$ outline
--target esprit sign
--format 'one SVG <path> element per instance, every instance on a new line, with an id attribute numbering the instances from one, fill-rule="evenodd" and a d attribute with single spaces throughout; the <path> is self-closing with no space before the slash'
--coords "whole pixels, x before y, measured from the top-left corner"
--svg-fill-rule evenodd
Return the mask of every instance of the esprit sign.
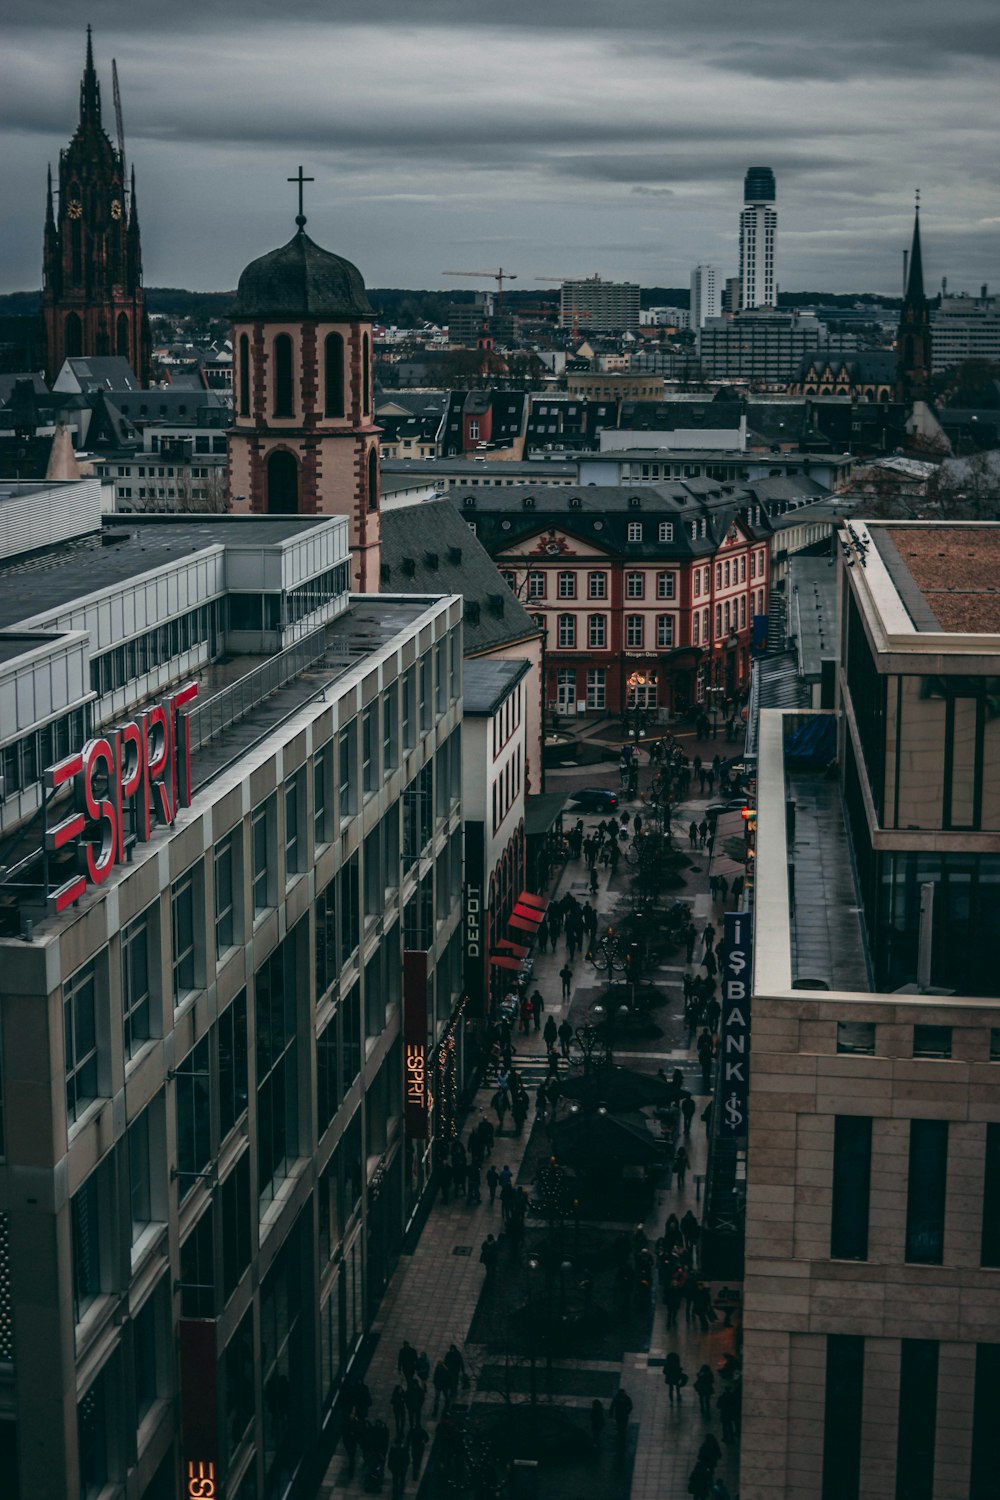
<path id="1" fill-rule="evenodd" d="M 407 1043 L 405 1050 L 405 1098 L 406 1106 L 418 1111 L 420 1120 L 425 1117 L 427 1101 L 426 1069 L 426 1048 L 419 1044 Z"/>
<path id="2" fill-rule="evenodd" d="M 722 985 L 720 1091 L 716 1108 L 720 1109 L 719 1128 L 721 1133 L 732 1136 L 745 1136 L 747 1132 L 751 1010 L 752 940 L 751 916 L 747 913 L 725 913 L 721 971 Z"/>
<path id="3" fill-rule="evenodd" d="M 50 909 L 60 913 L 84 894 L 88 884 L 101 884 L 124 859 L 133 841 L 148 842 L 154 827 L 172 825 L 179 807 L 191 804 L 190 727 L 181 709 L 198 695 L 197 683 L 192 682 L 102 737 L 90 739 L 81 750 L 44 771 L 46 796 L 72 785 L 75 810 L 52 827 L 46 821 L 45 846 L 48 854 L 75 847 L 77 858 L 76 874 L 59 888 L 47 892 Z"/>
<path id="4" fill-rule="evenodd" d="M 186 1467 L 186 1500 L 218 1500 L 215 1464 L 211 1462 L 189 1460 Z"/>

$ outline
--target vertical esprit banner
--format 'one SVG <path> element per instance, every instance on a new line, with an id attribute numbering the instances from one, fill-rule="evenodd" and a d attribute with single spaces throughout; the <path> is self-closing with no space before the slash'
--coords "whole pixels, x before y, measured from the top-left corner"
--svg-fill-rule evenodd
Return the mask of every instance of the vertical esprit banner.
<path id="1" fill-rule="evenodd" d="M 719 1094 L 716 1104 L 720 1133 L 730 1136 L 744 1136 L 747 1132 L 749 1079 L 752 961 L 752 919 L 749 913 L 725 913 L 721 974 L 722 986 L 719 1085 Z"/>
<path id="2" fill-rule="evenodd" d="M 428 954 L 421 950 L 405 950 L 403 957 L 403 1016 L 404 1114 L 406 1135 L 412 1140 L 426 1140 L 428 1136 L 427 1080 L 428 982 Z"/>
<path id="3" fill-rule="evenodd" d="M 182 1494 L 185 1500 L 222 1500 L 223 1491 L 219 1469 L 216 1386 L 216 1323 L 209 1320 L 181 1319 L 179 1323 L 179 1355 L 181 1436 L 183 1475 Z"/>

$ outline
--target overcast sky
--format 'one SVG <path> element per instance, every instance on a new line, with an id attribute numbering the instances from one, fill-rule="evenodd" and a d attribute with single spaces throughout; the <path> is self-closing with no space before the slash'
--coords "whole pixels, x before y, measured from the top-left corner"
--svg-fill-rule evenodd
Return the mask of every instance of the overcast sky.
<path id="1" fill-rule="evenodd" d="M 922 189 L 925 268 L 930 292 L 945 274 L 955 290 L 1000 282 L 1000 205 L 996 145 L 1000 26 L 991 0 L 547 0 L 510 0 L 485 8 L 459 0 L 290 0 L 291 19 L 274 0 L 89 0 L 4 0 L 0 39 L 0 291 L 38 287 L 46 169 L 75 128 L 86 20 L 92 20 L 108 130 L 114 136 L 110 59 L 119 60 L 128 157 L 135 163 L 147 285 L 231 289 L 245 261 L 285 241 L 294 230 L 294 189 L 284 181 L 301 163 L 317 182 L 306 191 L 309 231 L 318 242 L 356 261 L 370 286 L 488 286 L 443 275 L 446 270 L 510 267 L 521 289 L 545 286 L 534 278 L 599 273 L 648 285 L 686 285 L 692 264 L 703 259 L 734 275 L 742 178 L 748 165 L 773 166 L 778 182 L 778 278 L 782 289 L 898 290 L 915 188 Z"/>

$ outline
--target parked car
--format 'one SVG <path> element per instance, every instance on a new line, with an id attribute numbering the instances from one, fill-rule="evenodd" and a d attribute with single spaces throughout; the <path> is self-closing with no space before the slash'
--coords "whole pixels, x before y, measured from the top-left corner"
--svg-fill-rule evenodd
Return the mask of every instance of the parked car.
<path id="1" fill-rule="evenodd" d="M 751 804 L 747 796 L 739 796 L 725 801 L 712 804 L 706 808 L 705 817 L 711 822 L 717 819 L 720 814 L 746 808 Z"/>
<path id="2" fill-rule="evenodd" d="M 619 800 L 618 796 L 613 791 L 602 788 L 584 788 L 572 794 L 570 800 L 576 810 L 594 813 L 608 813 L 616 811 Z"/>

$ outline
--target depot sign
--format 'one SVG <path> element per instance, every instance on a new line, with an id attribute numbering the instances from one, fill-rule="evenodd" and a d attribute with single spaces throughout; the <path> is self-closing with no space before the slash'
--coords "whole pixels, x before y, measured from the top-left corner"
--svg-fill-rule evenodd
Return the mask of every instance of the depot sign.
<path id="1" fill-rule="evenodd" d="M 75 810 L 52 827 L 46 816 L 45 845 L 47 853 L 76 849 L 76 873 L 59 888 L 47 892 L 50 909 L 58 913 L 82 897 L 88 884 L 101 884 L 125 858 L 134 841 L 148 842 L 154 827 L 172 825 L 179 807 L 191 804 L 190 729 L 187 716 L 179 711 L 198 695 L 197 683 L 191 682 L 132 720 L 85 744 L 82 750 L 45 769 L 46 813 L 50 795 L 72 785 Z"/>

